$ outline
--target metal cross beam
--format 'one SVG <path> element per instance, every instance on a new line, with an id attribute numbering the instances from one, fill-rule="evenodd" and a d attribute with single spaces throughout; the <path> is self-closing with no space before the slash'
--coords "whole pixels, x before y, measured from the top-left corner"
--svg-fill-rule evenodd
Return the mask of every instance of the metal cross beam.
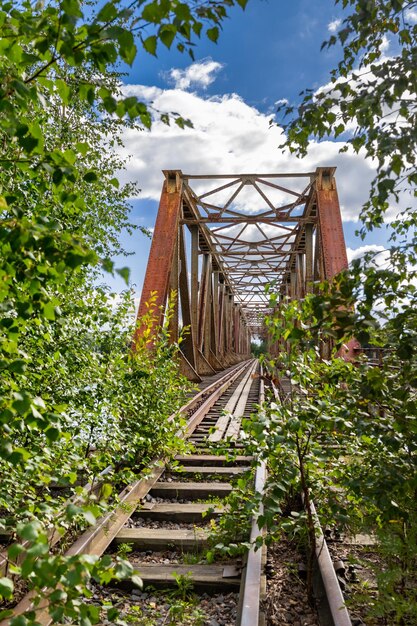
<path id="1" fill-rule="evenodd" d="M 333 167 L 320 167 L 315 172 L 295 173 L 208 175 L 187 175 L 178 170 L 166 171 L 138 315 L 144 316 L 152 293 L 156 292 L 156 325 L 162 324 L 170 291 L 175 293 L 174 315 L 170 325 L 172 342 L 178 340 L 178 325 L 189 328 L 182 343 L 182 366 L 185 374 L 196 381 L 202 375 L 212 373 L 248 356 L 251 337 L 264 334 L 263 318 L 271 311 L 265 287 L 270 283 L 281 298 L 303 298 L 311 289 L 314 281 L 329 279 L 348 265 Z"/>

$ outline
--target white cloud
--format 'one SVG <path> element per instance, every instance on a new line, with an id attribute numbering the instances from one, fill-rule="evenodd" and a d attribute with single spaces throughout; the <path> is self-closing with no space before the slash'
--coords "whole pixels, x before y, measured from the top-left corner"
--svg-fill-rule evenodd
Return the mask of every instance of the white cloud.
<path id="1" fill-rule="evenodd" d="M 363 257 L 366 253 L 376 253 L 374 258 L 375 262 L 378 266 L 384 265 L 386 263 L 389 253 L 384 246 L 380 245 L 372 244 L 374 245 L 365 245 L 355 249 L 347 248 L 347 254 L 349 263 L 356 259 Z"/>
<path id="2" fill-rule="evenodd" d="M 405 18 L 408 22 L 413 23 L 417 23 L 417 9 L 410 9 L 405 12 Z"/>
<path id="3" fill-rule="evenodd" d="M 288 99 L 286 98 L 282 98 L 278 100 L 273 104 L 276 106 L 276 107 L 284 105 L 288 105 L 289 103 Z"/>
<path id="4" fill-rule="evenodd" d="M 333 33 L 337 32 L 342 22 L 342 20 L 338 18 L 333 20 L 327 26 L 329 32 Z"/>
<path id="5" fill-rule="evenodd" d="M 223 67 L 222 64 L 211 59 L 207 58 L 200 62 L 196 62 L 184 69 L 173 68 L 165 74 L 166 78 L 172 83 L 176 89 L 185 90 L 193 86 L 205 89 L 214 82 L 217 74 Z"/>
<path id="6" fill-rule="evenodd" d="M 142 191 L 139 198 L 159 200 L 163 177 L 161 169 L 179 169 L 188 174 L 245 173 L 310 172 L 321 166 L 338 166 L 337 179 L 344 220 L 357 220 L 360 208 L 367 197 L 370 183 L 375 173 L 372 164 L 361 156 L 350 154 L 338 154 L 342 143 L 332 141 L 312 142 L 306 157 L 301 160 L 277 148 L 284 140 L 283 130 L 277 126 L 269 127 L 270 116 L 245 103 L 236 93 L 212 97 L 202 96 L 179 89 L 162 89 L 137 85 L 130 85 L 124 88 L 125 93 L 137 96 L 145 101 L 151 101 L 156 110 L 166 112 L 175 111 L 192 120 L 194 128 L 182 130 L 174 124 L 166 126 L 156 116 L 151 131 L 127 130 L 124 135 L 124 155 L 133 155 L 122 178 L 137 181 Z"/>
<path id="7" fill-rule="evenodd" d="M 389 49 L 390 45 L 390 43 L 388 37 L 385 35 L 383 35 L 382 40 L 380 47 L 381 52 L 385 52 Z"/>
<path id="8" fill-rule="evenodd" d="M 278 126 L 270 126 L 270 115 L 250 106 L 237 94 L 227 94 L 220 96 L 209 96 L 177 88 L 163 89 L 152 86 L 126 85 L 122 88 L 126 95 L 135 95 L 145 102 L 152 103 L 155 111 L 164 112 L 178 111 L 183 117 L 192 119 L 194 127 L 183 130 L 173 123 L 169 126 L 162 123 L 156 113 L 151 131 L 126 130 L 124 136 L 124 156 L 132 155 L 121 179 L 137 181 L 141 190 L 140 199 L 159 200 L 163 177 L 161 170 L 179 169 L 188 174 L 310 172 L 321 166 L 338 166 L 336 176 L 343 219 L 347 221 L 357 221 L 363 203 L 368 199 L 370 184 L 375 175 L 376 163 L 364 158 L 363 154 L 354 154 L 352 150 L 342 154 L 338 152 L 345 143 L 341 141 L 311 141 L 307 156 L 301 160 L 287 152 L 283 154 L 277 147 L 284 141 L 283 129 Z M 240 208 L 254 213 L 265 205 L 260 196 L 253 200 L 246 188 L 239 196 Z M 338 92 L 338 82 L 322 86 L 316 93 L 323 91 Z M 359 70 L 353 80 L 366 82 L 374 79 L 373 75 L 363 75 Z M 207 61 L 192 65 L 185 71 L 192 75 L 196 66 L 196 76 Z M 400 208 L 393 206 L 386 214 L 387 221 L 394 219 Z M 284 194 L 275 193 L 274 206 L 279 206 L 285 202 Z M 408 204 L 409 199 L 405 195 L 400 204 L 404 209 Z M 305 181 L 300 181 L 299 190 L 294 182 L 291 187 L 301 191 Z M 352 131 L 357 127 L 354 119 L 348 127 Z"/>

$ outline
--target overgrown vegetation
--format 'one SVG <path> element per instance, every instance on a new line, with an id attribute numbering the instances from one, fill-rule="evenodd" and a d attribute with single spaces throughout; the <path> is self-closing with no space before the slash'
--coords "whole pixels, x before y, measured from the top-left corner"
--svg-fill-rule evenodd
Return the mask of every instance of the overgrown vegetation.
<path id="1" fill-rule="evenodd" d="M 286 147 L 302 157 L 313 139 L 342 137 L 342 151 L 351 150 L 376 160 L 377 168 L 369 199 L 362 210 L 362 236 L 389 221 L 390 246 L 384 253 L 368 253 L 330 284 L 314 285 L 314 292 L 299 302 L 287 302 L 267 321 L 272 338 L 287 348 L 271 365 L 280 376 L 291 380 L 291 393 L 274 404 L 249 429 L 255 443 L 259 444 L 271 470 L 265 502 L 265 520 L 271 528 L 299 529 L 298 515 L 283 515 L 283 508 L 295 493 L 303 493 L 307 506 L 307 525 L 310 549 L 313 553 L 315 538 L 308 502 L 309 493 L 314 497 L 324 524 L 376 533 L 383 556 L 383 571 L 378 572 L 378 596 L 369 603 L 369 624 L 379 617 L 389 624 L 417 624 L 416 596 L 417 566 L 415 547 L 417 513 L 416 502 L 417 472 L 417 332 L 415 279 L 417 174 L 416 169 L 416 84 L 417 26 L 413 17 L 417 3 L 408 1 L 342 0 L 347 13 L 339 32 L 323 46 L 342 45 L 342 59 L 331 75 L 330 84 L 318 92 L 306 91 L 301 104 L 283 107 L 288 116 Z M 360 341 L 364 348 L 353 364 L 337 359 L 337 350 L 352 337 Z M 333 345 L 332 361 L 320 359 L 320 345 Z M 387 40 L 393 53 L 384 54 Z"/>
<path id="2" fill-rule="evenodd" d="M 259 501 L 254 492 L 254 475 L 252 471 L 248 471 L 243 476 L 231 481 L 233 485 L 233 491 L 225 498 L 216 503 L 224 507 L 225 509 L 219 518 L 210 520 L 209 548 L 204 555 L 208 563 L 214 562 L 217 558 L 232 557 L 245 554 L 250 547 L 248 540 L 250 533 L 252 518 L 256 511 Z"/>
<path id="3" fill-rule="evenodd" d="M 274 534 L 280 530 L 300 534 L 300 526 L 307 526 L 311 565 L 314 559 L 315 539 L 314 524 L 309 506 L 309 497 L 314 499 L 324 526 L 335 526 L 345 532 L 372 533 L 379 539 L 383 556 L 383 571 L 377 572 L 379 595 L 370 605 L 372 615 L 386 618 L 390 624 L 414 624 L 417 620 L 415 596 L 417 569 L 415 550 L 416 518 L 416 398 L 415 315 L 391 307 L 384 316 L 384 324 L 375 318 L 373 325 L 364 326 L 363 312 L 364 300 L 358 269 L 339 277 L 326 294 L 324 289 L 300 302 L 289 303 L 281 308 L 281 315 L 270 320 L 271 331 L 276 339 L 287 341 L 287 351 L 271 364 L 279 369 L 278 376 L 291 379 L 291 393 L 277 403 L 273 402 L 259 420 L 247 425 L 248 431 L 269 465 L 270 475 L 264 501 L 266 515 L 259 523 L 266 522 Z M 323 339 L 334 341 L 335 335 L 341 337 L 334 347 L 334 353 L 344 340 L 357 335 L 367 339 L 375 348 L 358 355 L 355 363 L 344 362 L 334 354 L 331 362 L 320 358 L 318 346 Z M 357 302 L 356 310 L 344 308 L 341 324 L 335 324 L 334 311 L 339 310 L 348 290 Z M 297 492 L 303 494 L 306 505 L 306 515 L 300 516 L 286 508 Z M 388 295 L 379 280 L 374 280 L 372 300 Z M 400 290 L 402 295 L 405 286 L 403 281 Z M 415 292 L 411 284 L 409 296 Z"/>
<path id="4" fill-rule="evenodd" d="M 267 350 L 267 346 L 265 341 L 263 338 L 261 341 L 257 342 L 251 342 L 251 354 L 256 358 L 257 358 L 262 354 L 266 354 Z"/>
<path id="5" fill-rule="evenodd" d="M 89 325 L 88 308 L 83 306 L 84 324 L 82 329 L 75 323 L 73 331 L 79 330 L 77 338 L 66 351 L 56 345 L 60 355 L 59 371 L 55 374 L 55 364 L 45 372 L 40 390 L 53 406 L 60 401 L 59 430 L 53 437 L 37 433 L 32 439 L 31 433 L 23 431 L 21 449 L 25 465 L 2 459 L 2 482 L 0 494 L 4 526 L 17 534 L 19 541 L 8 548 L 7 582 L 18 577 L 50 599 L 55 621 L 65 616 L 76 621 L 82 619 L 96 619 L 95 608 L 78 603 L 80 594 L 90 596 L 87 583 L 90 577 L 104 582 L 112 577 L 121 578 L 134 574 L 132 567 L 118 556 L 115 562 L 107 556 L 102 558 L 49 556 L 49 546 L 54 530 L 64 534 L 69 528 L 82 528 L 92 523 L 110 506 L 118 505 L 110 484 L 123 486 L 149 468 L 154 456 L 169 455 L 183 447 L 175 435 L 180 425 L 178 419 L 167 420 L 184 402 L 188 384 L 179 376 L 173 355 L 176 347 L 169 344 L 167 332 L 163 330 L 151 353 L 144 343 L 138 345 L 134 353 L 129 349 L 134 326 L 126 323 L 123 304 L 116 313 L 109 311 L 107 301 L 100 310 L 97 298 L 93 298 L 93 313 L 98 325 Z M 100 489 L 92 494 L 85 493 L 81 485 L 101 483 Z M 72 591 L 58 594 L 54 591 L 57 585 L 71 586 Z M 108 328 L 104 331 L 100 312 L 105 315 Z M 152 326 L 152 318 L 150 314 L 142 323 Z M 70 495 L 78 495 L 78 502 L 68 502 Z M 19 436 L 14 434 L 15 446 L 20 445 Z"/>
<path id="6" fill-rule="evenodd" d="M 178 374 L 174 354 L 177 347 L 170 345 L 166 329 L 162 330 L 152 352 L 138 342 L 132 354 L 131 294 L 115 299 L 97 285 L 99 273 L 118 271 L 127 281 L 128 269 L 112 267 L 111 255 L 121 252 L 118 236 L 123 227 L 130 229 L 128 199 L 134 191 L 131 185 L 120 187 L 115 173 L 123 166 L 115 152 L 119 139 L 119 129 L 127 125 L 151 126 L 151 112 L 136 97 L 125 97 L 116 65 L 120 61 L 132 64 L 139 50 L 155 55 L 159 46 L 172 46 L 193 56 L 194 39 L 204 35 L 215 42 L 229 7 L 246 4 L 245 0 L 191 1 L 140 0 L 127 6 L 116 0 L 101 4 L 76 0 L 40 3 L 4 1 L 0 5 L 0 138 L 1 142 L 0 201 L 0 366 L 2 371 L 0 413 L 1 525 L 15 532 L 0 579 L 0 598 L 4 600 L 0 618 L 9 619 L 11 625 L 36 623 L 36 610 L 12 619 L 6 607 L 13 602 L 15 580 L 34 590 L 37 603 L 42 595 L 48 596 L 53 622 L 70 621 L 87 626 L 100 620 L 97 607 L 81 602 L 78 597 L 91 595 L 89 579 L 103 581 L 135 575 L 130 566 L 120 558 L 67 557 L 49 551 L 52 530 L 91 524 L 115 499 L 107 485 L 87 496 L 79 485 L 89 481 L 96 484 L 103 469 L 122 483 L 141 471 L 155 454 L 166 454 L 178 443 L 174 436 L 177 424 L 166 420 L 180 406 L 186 386 Z M 160 114 L 164 122 L 184 126 L 191 123 L 177 115 Z M 67 504 L 67 499 L 74 491 L 79 497 L 76 504 Z M 107 618 L 116 619 L 118 614 L 112 607 Z"/>
<path id="7" fill-rule="evenodd" d="M 128 187 L 120 189 L 114 174 L 121 164 L 112 152 L 120 124 L 150 125 L 151 113 L 140 100 L 124 96 L 113 68 L 118 59 L 131 64 L 139 49 L 153 55 L 162 44 L 192 54 L 193 40 L 203 34 L 215 42 L 229 6 L 246 4 L 246 0 L 196 1 L 140 0 L 127 8 L 115 0 L 100 6 L 75 0 L 35 4 L 6 2 L 0 4 L 0 132 L 1 144 L 0 203 L 0 366 L 2 371 L 0 415 L 1 519 L 17 533 L 0 580 L 0 596 L 11 603 L 17 576 L 37 592 L 46 586 L 54 622 L 67 620 L 87 626 L 100 620 L 98 608 L 79 601 L 80 596 L 92 594 L 87 583 L 135 575 L 121 558 L 66 557 L 49 553 L 50 528 L 91 523 L 109 504 L 110 490 L 104 486 L 100 495 L 84 497 L 76 481 L 98 480 L 99 473 L 111 464 L 122 481 L 176 443 L 167 416 L 180 404 L 183 383 L 177 376 L 172 347 L 163 331 L 152 354 L 139 344 L 134 355 L 129 348 L 132 330 L 125 321 L 131 304 L 128 294 L 116 305 L 94 280 L 100 270 L 115 271 L 109 257 L 119 249 L 118 232 L 128 225 Z M 391 223 L 391 248 L 383 257 L 368 255 L 329 286 L 323 285 L 301 303 L 289 303 L 269 323 L 273 338 L 286 341 L 291 349 L 275 366 L 292 380 L 293 394 L 281 405 L 274 405 L 249 431 L 272 468 L 265 503 L 265 522 L 275 528 L 285 496 L 312 492 L 328 522 L 375 531 L 384 547 L 387 570 L 381 579 L 379 599 L 370 609 L 393 624 L 417 624 L 415 537 L 417 533 L 416 488 L 417 318 L 414 262 L 416 251 L 416 86 L 417 26 L 409 17 L 416 6 L 414 1 L 342 0 L 349 12 L 339 33 L 328 44 L 342 43 L 343 57 L 325 90 L 307 93 L 300 107 L 289 107 L 288 148 L 303 156 L 311 138 L 343 137 L 354 151 L 375 159 L 379 168 L 362 215 L 362 234 L 381 226 L 388 211 L 396 216 Z M 314 346 L 325 340 L 338 346 L 351 337 L 383 350 L 377 366 L 361 355 L 356 364 L 322 362 Z M 36 623 L 34 612 L 10 621 L 12 626 Z M 72 490 L 82 496 L 79 504 L 60 507 Z M 297 515 L 288 514 L 280 525 L 296 528 Z M 385 36 L 391 40 L 392 56 L 383 56 Z M 68 488 L 64 498 L 57 497 L 55 486 Z M 180 127 L 191 123 L 177 115 L 173 118 Z M 117 619 L 117 610 L 109 608 L 108 619 Z"/>

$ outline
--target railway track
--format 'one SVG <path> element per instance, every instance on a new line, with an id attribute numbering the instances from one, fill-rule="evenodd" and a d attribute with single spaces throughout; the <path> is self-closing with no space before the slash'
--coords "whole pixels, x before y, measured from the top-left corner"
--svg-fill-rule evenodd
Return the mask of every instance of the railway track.
<path id="1" fill-rule="evenodd" d="M 208 606 L 206 616 L 197 607 L 196 621 L 191 623 L 254 626 L 260 623 L 259 606 L 262 581 L 262 550 L 250 550 L 246 558 L 230 558 L 208 563 L 200 560 L 209 542 L 210 527 L 224 512 L 222 501 L 233 489 L 232 481 L 250 471 L 253 458 L 240 454 L 241 442 L 240 427 L 242 419 L 248 416 L 263 399 L 263 383 L 257 375 L 259 365 L 253 359 L 206 380 L 201 390 L 180 410 L 188 420 L 183 436 L 188 438 L 194 446 L 194 453 L 176 457 L 174 463 L 166 459 L 155 460 L 146 477 L 126 487 L 119 495 L 119 504 L 95 525 L 79 536 L 65 553 L 66 556 L 85 554 L 101 556 L 105 551 L 128 557 L 144 584 L 144 590 L 94 588 L 93 602 L 99 604 L 98 598 L 110 599 L 113 594 L 125 607 L 122 611 L 133 623 L 142 624 L 154 607 L 146 608 L 147 588 L 158 588 L 158 597 L 165 597 L 164 608 L 159 616 L 154 610 L 155 624 L 170 624 L 175 617 L 173 599 L 177 587 L 184 596 L 190 587 L 198 595 L 198 606 Z M 50 590 L 43 589 L 44 599 L 36 606 L 37 622 L 45 626 L 52 624 L 47 597 Z M 34 609 L 36 595 L 32 590 L 14 608 L 14 617 Z M 257 490 L 261 491 L 266 469 L 262 466 L 256 470 L 255 482 Z M 215 607 L 229 607 L 217 622 Z M 260 533 L 253 519 L 251 535 L 252 541 Z M 1 621 L 1 626 L 9 624 L 9 619 Z M 216 602 L 216 592 L 222 600 Z"/>
<path id="2" fill-rule="evenodd" d="M 264 384 L 257 361 L 250 360 L 204 380 L 199 391 L 180 411 L 187 420 L 181 435 L 191 442 L 194 452 L 171 459 L 154 459 L 146 476 L 127 486 L 119 494 L 117 507 L 75 539 L 71 546 L 64 551 L 56 534 L 50 535 L 50 546 L 69 557 L 82 554 L 100 556 L 106 553 L 128 559 L 143 582 L 144 590 L 126 582 L 115 587 L 91 585 L 92 599 L 87 599 L 98 607 L 102 604 L 119 606 L 126 623 L 160 626 L 173 623 L 207 626 L 261 626 L 266 623 L 260 608 L 266 585 L 265 575 L 266 549 L 250 549 L 246 556 L 222 558 L 209 562 L 203 557 L 211 542 L 212 528 L 225 513 L 224 498 L 232 493 L 234 480 L 250 473 L 254 491 L 262 494 L 266 476 L 266 465 L 254 463 L 254 458 L 244 454 L 240 423 L 264 401 Z M 346 609 L 338 576 L 317 516 L 317 580 L 315 589 L 321 623 L 327 626 L 350 626 L 354 623 Z M 43 626 L 52 624 L 47 597 L 50 590 L 44 588 L 42 592 L 43 599 L 37 605 L 35 591 L 28 592 L 14 608 L 14 616 L 24 615 L 36 606 L 37 622 Z M 261 506 L 253 519 L 246 540 L 253 546 L 260 533 L 256 517 L 263 512 Z M 195 612 L 188 617 L 172 611 L 188 606 Z M 193 603 L 184 602 L 192 591 Z M 8 626 L 10 618 L 0 622 L 0 626 Z M 110 626 L 114 623 L 104 619 L 101 623 Z M 274 389 L 276 402 L 280 401 L 278 393 Z"/>
<path id="3" fill-rule="evenodd" d="M 352 617 L 346 605 L 345 591 L 345 584 L 341 574 L 340 560 L 331 543 L 328 533 L 323 530 L 317 510 L 313 500 L 314 496 L 310 493 L 310 506 L 313 517 L 316 532 L 315 549 L 315 561 L 313 575 L 313 583 L 315 602 L 320 624 L 324 626 L 364 626 L 362 620 Z M 287 402 L 293 392 L 290 381 L 285 377 L 281 377 L 279 383 L 279 390 L 273 383 L 271 386 L 274 399 L 278 404 Z M 343 575 L 345 571 L 343 567 Z"/>

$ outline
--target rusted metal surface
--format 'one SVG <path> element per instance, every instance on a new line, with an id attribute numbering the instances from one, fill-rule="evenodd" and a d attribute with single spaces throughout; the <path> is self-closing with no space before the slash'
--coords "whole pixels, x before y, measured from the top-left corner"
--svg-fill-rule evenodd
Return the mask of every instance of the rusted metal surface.
<path id="1" fill-rule="evenodd" d="M 326 626 L 352 626 L 351 619 L 342 594 L 335 569 L 323 534 L 318 516 L 313 502 L 310 500 L 310 506 L 316 527 L 316 553 L 317 561 L 328 607 L 328 616 L 326 622 Z"/>
<path id="2" fill-rule="evenodd" d="M 262 533 L 258 525 L 258 516 L 263 514 L 263 505 L 262 502 L 252 520 L 250 540 L 252 546 L 248 553 L 244 578 L 241 592 L 242 594 L 238 619 L 237 626 L 258 626 L 260 619 L 260 609 L 261 589 L 262 567 L 263 556 L 261 547 L 255 551 L 255 544 L 256 540 Z M 263 494 L 266 478 L 266 465 L 262 461 L 256 470 L 255 481 L 255 492 L 258 494 Z M 259 399 L 261 408 L 264 401 L 264 382 L 261 377 Z"/>
<path id="3" fill-rule="evenodd" d="M 138 317 L 141 318 L 148 313 L 148 305 L 154 293 L 156 297 L 154 308 L 155 326 L 162 326 L 170 284 L 172 286 L 171 278 L 174 255 L 177 249 L 178 230 L 182 193 L 182 179 L 174 172 L 167 172 L 163 187 L 152 243 L 139 306 Z M 134 346 L 142 332 L 140 326 L 135 333 Z"/>
<path id="4" fill-rule="evenodd" d="M 246 567 L 245 580 L 242 602 L 241 615 L 239 626 L 253 626 L 259 623 L 261 588 L 262 564 L 262 548 L 255 550 L 254 544 L 248 554 Z M 263 493 L 264 486 L 266 478 L 266 467 L 263 462 L 256 470 L 255 489 L 257 493 Z M 252 522 L 250 541 L 253 545 L 256 538 L 262 534 L 258 526 L 257 517 Z M 263 505 L 259 506 L 258 513 L 260 516 L 263 512 Z"/>
<path id="5" fill-rule="evenodd" d="M 190 298 L 190 293 L 188 287 L 188 265 L 183 231 L 180 229 L 179 245 L 180 249 L 179 264 L 180 262 L 179 275 L 179 292 L 181 303 L 182 325 L 187 328 L 187 333 L 183 336 L 182 347 L 182 362 L 181 367 L 182 373 L 195 382 L 200 382 L 201 378 L 198 374 L 196 340 L 195 336 L 196 330 L 196 325 L 194 323 Z M 186 359 L 185 368 L 184 361 Z"/>
<path id="6" fill-rule="evenodd" d="M 145 304 L 152 291 L 158 291 L 161 324 L 168 290 L 180 291 L 182 319 L 178 318 L 175 310 L 171 326 L 190 326 L 190 332 L 183 345 L 188 364 L 195 372 L 195 378 L 249 357 L 251 337 L 265 337 L 264 317 L 272 312 L 266 286 L 271 285 L 282 301 L 302 298 L 313 289 L 313 282 L 331 278 L 348 265 L 333 167 L 320 167 L 314 172 L 254 174 L 189 175 L 178 170 L 167 172 L 142 296 L 140 315 L 147 310 Z M 174 327 L 171 339 L 176 340 L 177 331 Z M 176 253 L 177 232 L 180 252 Z M 191 274 L 186 272 L 189 257 Z"/>
<path id="7" fill-rule="evenodd" d="M 317 184 L 317 197 L 319 221 L 324 267 L 324 279 L 330 279 L 348 266 L 348 263 L 339 202 L 334 174 L 334 168 L 323 169 L 319 173 Z"/>

